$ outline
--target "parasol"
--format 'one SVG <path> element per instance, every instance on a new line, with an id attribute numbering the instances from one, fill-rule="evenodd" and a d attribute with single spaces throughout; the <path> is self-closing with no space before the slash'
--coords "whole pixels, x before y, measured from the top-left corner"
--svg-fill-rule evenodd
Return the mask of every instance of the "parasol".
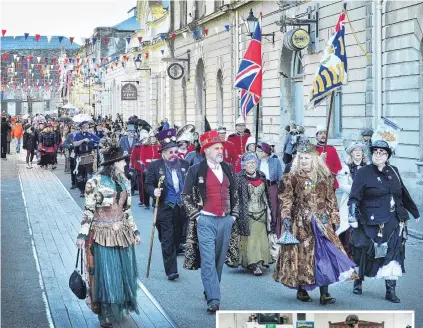
<path id="1" fill-rule="evenodd" d="M 77 123 L 82 123 L 80 122 L 87 121 L 92 122 L 93 120 L 91 116 L 87 114 L 77 114 L 79 115 L 75 115 L 72 120 Z"/>

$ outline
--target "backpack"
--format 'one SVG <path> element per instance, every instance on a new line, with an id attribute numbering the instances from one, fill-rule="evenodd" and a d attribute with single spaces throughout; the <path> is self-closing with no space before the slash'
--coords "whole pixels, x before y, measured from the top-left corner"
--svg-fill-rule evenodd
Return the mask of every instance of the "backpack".
<path id="1" fill-rule="evenodd" d="M 53 147 L 55 145 L 54 138 L 55 137 L 53 133 L 45 133 L 43 137 L 43 146 L 48 147 Z"/>

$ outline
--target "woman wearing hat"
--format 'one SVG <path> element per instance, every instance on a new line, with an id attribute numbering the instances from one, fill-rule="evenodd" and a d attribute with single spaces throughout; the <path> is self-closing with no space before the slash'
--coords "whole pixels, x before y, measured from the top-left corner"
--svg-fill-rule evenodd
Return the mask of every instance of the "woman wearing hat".
<path id="1" fill-rule="evenodd" d="M 345 320 L 345 324 L 349 326 L 347 327 L 354 328 L 358 328 L 359 319 L 357 315 L 349 315 Z"/>
<path id="2" fill-rule="evenodd" d="M 289 288 L 297 290 L 297 299 L 303 302 L 310 302 L 311 298 L 307 292 L 320 286 L 320 304 L 324 305 L 335 303 L 336 299 L 329 294 L 328 285 L 336 282 L 350 279 L 354 277 L 354 270 L 355 264 L 348 258 L 338 237 L 333 227 L 339 224 L 339 216 L 335 194 L 333 188 L 333 176 L 318 154 L 316 147 L 307 140 L 299 144 L 290 172 L 284 176 L 279 195 L 282 205 L 281 215 L 285 228 L 289 230 L 300 243 L 282 244 L 275 267 L 273 278 Z"/>
<path id="3" fill-rule="evenodd" d="M 101 165 L 101 169 L 97 175 L 87 181 L 85 188 L 85 204 L 81 227 L 77 239 L 77 246 L 86 251 L 86 263 L 89 276 L 88 280 L 90 288 L 87 302 L 94 313 L 98 315 L 101 327 L 112 327 L 112 322 L 120 320 L 122 316 L 130 311 L 137 311 L 137 268 L 134 245 L 140 243 L 139 233 L 131 212 L 131 184 L 125 176 L 124 171 L 127 156 L 119 145 L 117 136 L 113 136 L 102 144 L 102 151 L 104 159 Z"/>
<path id="4" fill-rule="evenodd" d="M 247 153 L 243 156 L 242 165 L 242 171 L 237 176 L 237 184 L 239 200 L 239 219 L 235 222 L 238 226 L 240 238 L 239 247 L 240 254 L 239 263 L 226 263 L 230 266 L 234 267 L 241 266 L 249 270 L 256 276 L 262 275 L 261 267 L 268 267 L 273 261 L 270 252 L 268 237 L 268 232 L 274 233 L 275 227 L 275 222 L 272 222 L 271 206 L 266 176 L 258 170 L 259 161 L 257 155 L 253 153 Z"/>
<path id="5" fill-rule="evenodd" d="M 358 170 L 367 164 L 367 158 L 365 155 L 364 151 L 366 147 L 364 143 L 360 142 L 352 142 L 350 146 L 346 150 L 348 157 L 342 168 L 338 173 L 337 178 L 339 185 L 339 190 L 342 191 L 342 195 L 339 207 L 340 221 L 340 225 L 336 232 L 340 239 L 349 257 L 351 253 L 349 246 L 349 242 L 352 230 L 348 221 L 348 200 L 354 178 Z M 353 223 L 352 226 L 357 225 Z"/>
<path id="6" fill-rule="evenodd" d="M 41 158 L 38 164 L 46 169 L 50 166 L 50 169 L 52 169 L 55 163 L 55 156 L 57 148 L 57 144 L 56 135 L 54 131 L 53 132 L 53 127 L 52 123 L 48 123 L 39 136 L 39 147 Z"/>
<path id="7" fill-rule="evenodd" d="M 407 222 L 409 218 L 408 210 L 418 222 L 420 215 L 416 206 L 403 183 L 398 170 L 395 166 L 391 166 L 388 161 L 391 156 L 392 151 L 387 142 L 383 140 L 376 140 L 370 148 L 372 155 L 372 164 L 364 166 L 359 170 L 354 178 L 349 199 L 349 209 L 350 221 L 358 221 L 358 228 L 353 231 L 351 238 L 352 252 L 354 261 L 359 265 L 359 280 L 355 280 L 353 293 L 362 295 L 362 282 L 365 276 L 385 279 L 386 291 L 385 299 L 394 303 L 399 303 L 400 299 L 396 296 L 396 281 L 404 272 L 405 244 L 407 237 Z"/>

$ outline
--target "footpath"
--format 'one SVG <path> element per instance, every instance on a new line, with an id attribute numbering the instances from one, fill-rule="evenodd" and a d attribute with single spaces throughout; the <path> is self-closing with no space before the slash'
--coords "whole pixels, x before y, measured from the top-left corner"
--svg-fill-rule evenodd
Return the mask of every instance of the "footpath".
<path id="1" fill-rule="evenodd" d="M 14 184 L 17 190 L 22 189 L 23 201 L 25 208 L 34 250 L 35 259 L 39 272 L 41 289 L 46 301 L 45 308 L 46 316 L 50 323 L 44 327 L 79 327 L 100 327 L 97 317 L 87 306 L 84 300 L 78 300 L 68 287 L 68 280 L 74 269 L 77 250 L 75 243 L 82 215 L 81 209 L 53 172 L 35 166 L 31 169 L 26 168 L 23 154 L 16 154 L 8 157 L 8 161 L 14 161 L 19 178 Z M 119 327 L 168 328 L 176 326 L 143 284 L 139 280 L 139 288 L 138 299 L 140 314 L 133 313 L 122 321 L 112 326 Z M 9 314 L 18 317 L 25 308 L 19 308 L 17 313 Z M 16 282 L 19 287 L 19 281 Z"/>

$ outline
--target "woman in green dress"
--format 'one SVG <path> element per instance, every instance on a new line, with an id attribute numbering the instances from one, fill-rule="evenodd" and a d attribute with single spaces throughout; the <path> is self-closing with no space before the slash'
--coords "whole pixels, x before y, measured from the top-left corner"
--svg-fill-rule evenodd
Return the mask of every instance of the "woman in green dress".
<path id="1" fill-rule="evenodd" d="M 271 214 L 271 206 L 268 188 L 266 181 L 266 177 L 263 172 L 258 171 L 258 156 L 254 153 L 245 153 L 242 162 L 242 171 L 237 174 L 237 184 L 239 196 L 239 218 L 234 224 L 238 234 L 237 241 L 239 244 L 239 259 L 238 263 L 230 263 L 227 259 L 227 265 L 233 267 L 241 266 L 251 271 L 254 275 L 258 276 L 262 275 L 262 269 L 270 266 L 273 262 L 270 252 L 268 233 L 274 233 L 275 229 L 275 224 Z M 233 243 L 233 236 L 231 242 Z"/>
<path id="2" fill-rule="evenodd" d="M 127 155 L 122 152 L 117 135 L 111 139 L 107 139 L 102 146 L 103 156 L 102 168 L 97 175 L 87 181 L 85 189 L 85 206 L 79 234 L 77 238 L 77 246 L 86 251 L 87 278 L 89 287 L 87 298 L 87 303 L 93 312 L 98 315 L 101 327 L 112 327 L 114 322 L 119 321 L 123 315 L 131 311 L 138 312 L 137 303 L 137 269 L 134 245 L 140 243 L 139 233 L 131 212 L 131 183 L 125 176 L 124 171 Z"/>

